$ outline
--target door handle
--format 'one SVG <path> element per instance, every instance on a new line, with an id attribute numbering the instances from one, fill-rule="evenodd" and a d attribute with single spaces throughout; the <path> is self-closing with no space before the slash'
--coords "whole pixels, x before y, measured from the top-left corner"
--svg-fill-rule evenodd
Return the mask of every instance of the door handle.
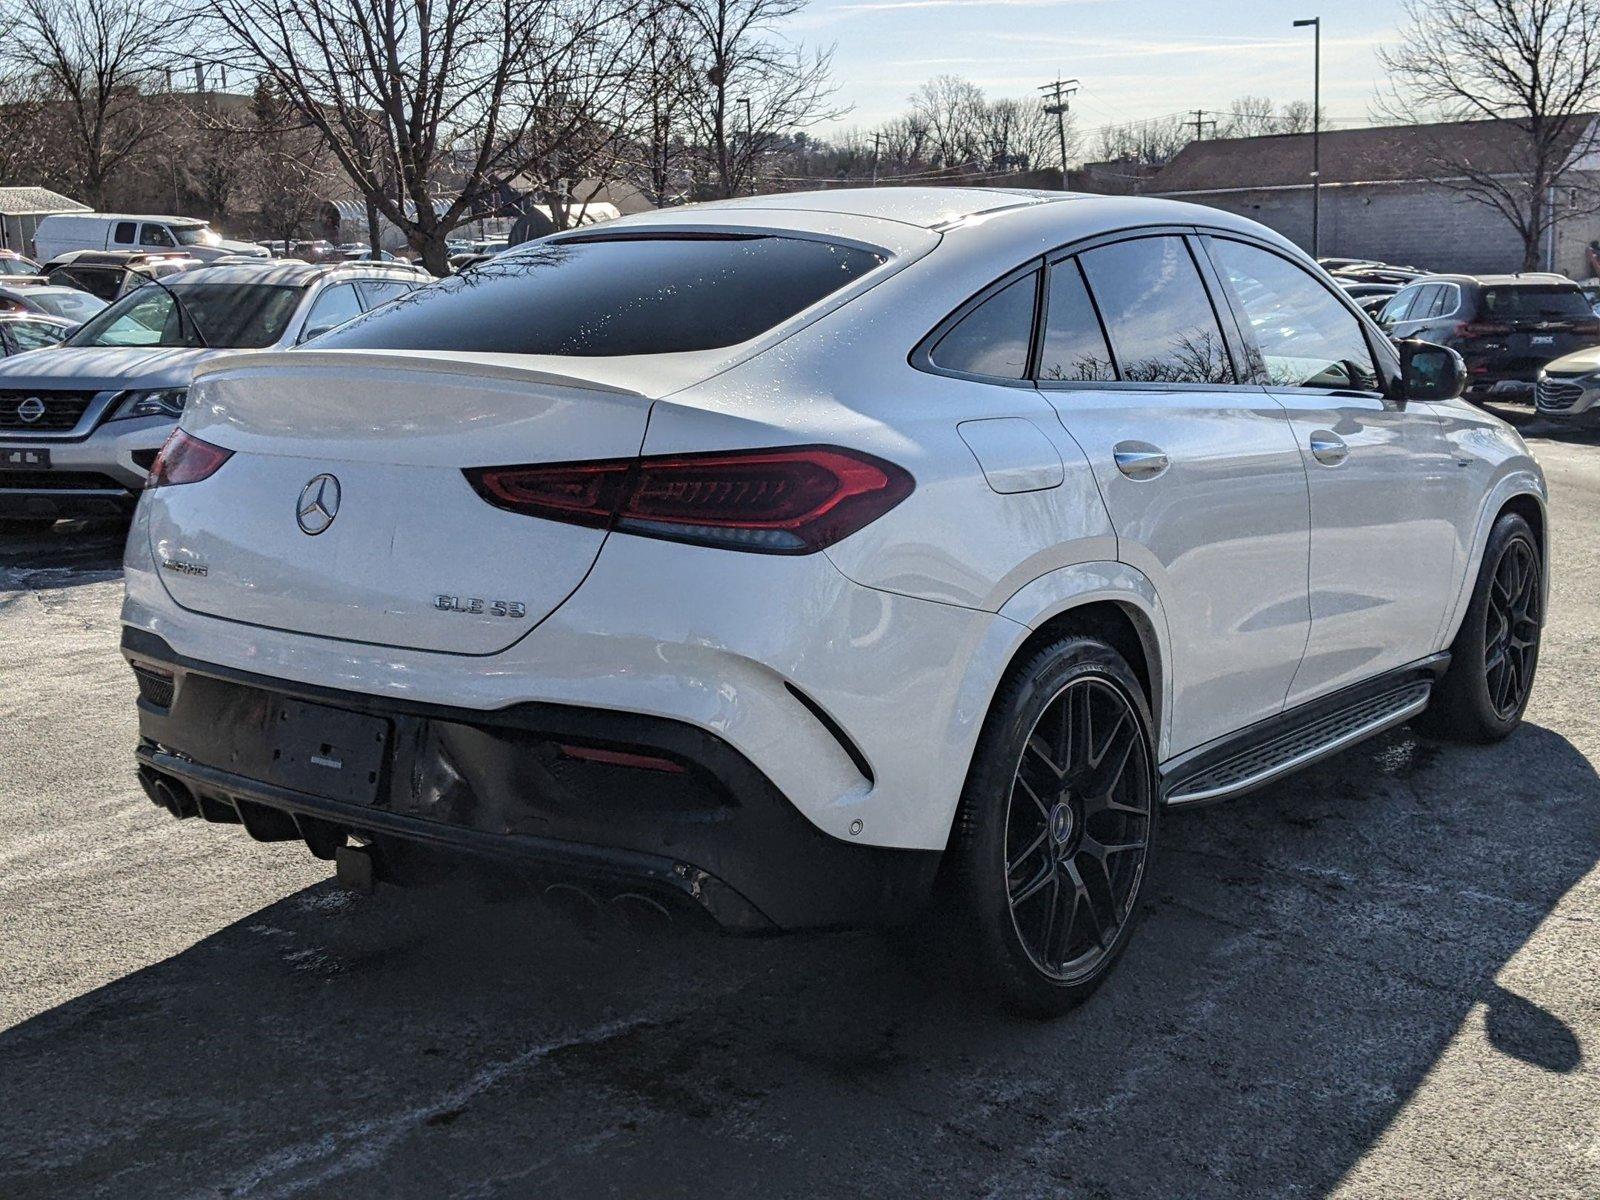
<path id="1" fill-rule="evenodd" d="M 1113 459 L 1118 470 L 1132 480 L 1147 480 L 1157 477 L 1169 467 L 1169 459 L 1165 452 L 1150 444 L 1141 442 L 1121 442 L 1113 446 Z"/>
<path id="2" fill-rule="evenodd" d="M 1310 434 L 1309 443 L 1312 454 L 1319 462 L 1329 466 L 1338 466 L 1348 457 L 1349 447 L 1340 437 L 1328 431 L 1318 430 Z"/>

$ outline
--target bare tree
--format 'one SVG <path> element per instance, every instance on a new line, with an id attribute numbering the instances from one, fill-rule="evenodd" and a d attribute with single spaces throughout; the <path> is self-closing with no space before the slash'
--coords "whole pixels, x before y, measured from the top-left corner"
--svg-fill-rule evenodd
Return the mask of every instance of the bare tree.
<path id="1" fill-rule="evenodd" d="M 1219 115 L 1216 131 L 1219 137 L 1248 137 L 1282 132 L 1281 120 L 1276 104 L 1268 97 L 1246 95 L 1232 100 L 1226 113 Z"/>
<path id="2" fill-rule="evenodd" d="M 701 186 L 714 197 L 734 196 L 754 187 L 763 157 L 784 135 L 841 116 L 846 110 L 832 105 L 831 49 L 809 53 L 783 39 L 776 30 L 780 23 L 805 8 L 805 0 L 675 0 L 683 21 L 696 84 L 687 100 L 688 126 L 709 155 Z"/>
<path id="3" fill-rule="evenodd" d="M 1535 269 L 1552 220 L 1556 188 L 1569 192 L 1570 212 L 1600 211 L 1600 194 L 1571 172 L 1578 159 L 1594 149 L 1589 137 L 1600 95 L 1600 0 L 1402 0 L 1408 26 L 1397 49 L 1380 54 L 1394 88 L 1381 107 L 1398 118 L 1492 119 L 1506 122 L 1515 133 L 1505 152 L 1488 159 L 1460 151 L 1441 138 L 1428 169 L 1435 182 L 1499 213 L 1513 226 L 1523 244 L 1523 269 Z"/>
<path id="4" fill-rule="evenodd" d="M 1275 132 L 1286 133 L 1307 133 L 1313 130 L 1317 111 L 1310 101 L 1298 100 L 1283 105 L 1278 114 L 1278 128 Z M 1320 124 L 1323 129 L 1328 129 L 1328 119 L 1325 110 L 1320 113 Z"/>
<path id="5" fill-rule="evenodd" d="M 259 80 L 251 100 L 249 143 L 241 162 L 243 183 L 250 195 L 252 205 L 259 213 L 259 223 L 269 236 L 287 243 L 303 235 L 319 214 L 336 170 L 322 137 L 268 79 Z"/>
<path id="6" fill-rule="evenodd" d="M 526 176 L 539 189 L 556 190 L 556 181 L 544 173 L 553 164 L 568 173 L 581 144 L 592 144 L 592 122 L 618 100 L 627 81 L 619 48 L 627 40 L 630 6 L 623 0 L 210 0 L 196 0 L 205 21 L 232 59 L 267 79 L 324 138 L 335 161 L 368 203 L 372 223 L 379 214 L 401 231 L 432 272 L 447 271 L 446 236 L 474 213 L 497 204 L 507 180 Z"/>
<path id="7" fill-rule="evenodd" d="M 1123 161 L 1149 165 L 1161 165 L 1171 160 L 1193 137 L 1192 127 L 1181 114 L 1121 125 L 1101 127 L 1096 140 L 1096 154 L 1104 161 Z"/>
<path id="8" fill-rule="evenodd" d="M 688 43 L 686 15 L 674 2 L 653 3 L 639 29 L 639 55 L 633 77 L 629 148 L 623 152 L 619 166 L 624 177 L 658 207 L 685 200 L 689 190 L 691 146 L 685 129 L 691 98 L 697 86 L 694 64 Z"/>
<path id="9" fill-rule="evenodd" d="M 113 177 L 146 150 L 161 131 L 162 123 L 148 95 L 156 76 L 155 61 L 159 40 L 151 35 L 166 16 L 160 0 L 16 0 L 15 24 L 0 49 L 11 67 L 36 81 L 36 97 L 43 103 L 51 137 L 68 186 L 94 207 L 104 207 Z"/>
<path id="10" fill-rule="evenodd" d="M 976 164 L 979 157 L 987 100 L 981 88 L 967 80 L 951 75 L 940 75 L 926 82 L 910 97 L 911 111 L 927 131 L 927 156 L 935 165 L 948 168 Z"/>
<path id="11" fill-rule="evenodd" d="M 1056 118 L 1045 111 L 1044 103 L 1035 96 L 1019 99 L 1001 99 L 985 103 L 978 124 L 978 140 L 981 156 L 990 167 L 1000 170 L 1025 170 L 1051 164 L 1063 167 Z M 1072 156 L 1076 137 L 1070 115 L 1064 117 L 1068 158 Z"/>

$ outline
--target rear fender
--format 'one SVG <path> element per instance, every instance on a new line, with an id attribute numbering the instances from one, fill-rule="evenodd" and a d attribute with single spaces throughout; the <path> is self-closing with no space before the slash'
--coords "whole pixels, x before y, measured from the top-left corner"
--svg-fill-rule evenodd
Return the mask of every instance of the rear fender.
<path id="1" fill-rule="evenodd" d="M 1158 593 L 1147 576 L 1127 564 L 1113 561 L 1093 561 L 1070 565 L 1045 574 L 1016 592 L 1002 607 L 999 614 L 1010 619 L 1019 631 L 992 679 L 988 693 L 991 700 L 1001 675 L 1027 637 L 1050 621 L 1075 608 L 1098 602 L 1115 602 L 1130 616 L 1145 645 L 1154 702 L 1158 761 L 1168 755 L 1172 685 L 1165 665 L 1170 661 L 1170 636 L 1167 618 Z"/>

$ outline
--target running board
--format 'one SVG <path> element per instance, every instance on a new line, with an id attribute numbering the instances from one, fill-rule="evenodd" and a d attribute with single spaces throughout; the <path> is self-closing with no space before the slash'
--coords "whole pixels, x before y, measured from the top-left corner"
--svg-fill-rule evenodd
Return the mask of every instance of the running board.
<path id="1" fill-rule="evenodd" d="M 1264 723 L 1224 745 L 1212 744 L 1174 760 L 1163 772 L 1163 795 L 1168 806 L 1193 805 L 1237 796 L 1278 779 L 1414 717 L 1427 707 L 1436 676 L 1448 663 L 1447 655 L 1381 681 L 1381 688 L 1361 687 L 1346 695 L 1308 705 L 1304 713 L 1291 713 Z"/>

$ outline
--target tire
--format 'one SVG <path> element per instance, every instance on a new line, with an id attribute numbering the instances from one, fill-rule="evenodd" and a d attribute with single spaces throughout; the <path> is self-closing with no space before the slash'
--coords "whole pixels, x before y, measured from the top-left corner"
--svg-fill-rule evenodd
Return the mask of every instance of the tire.
<path id="1" fill-rule="evenodd" d="M 1468 608 L 1452 646 L 1450 666 L 1435 686 L 1431 704 L 1418 723 L 1425 731 L 1445 739 L 1475 743 L 1491 743 L 1505 738 L 1520 723 L 1536 673 L 1543 613 L 1544 568 L 1537 540 L 1525 517 L 1507 512 L 1497 520 L 1490 534 Z"/>
<path id="2" fill-rule="evenodd" d="M 986 719 L 956 816 L 947 863 L 946 895 L 936 912 L 954 924 L 961 962 L 973 964 L 977 982 L 1011 1008 L 1031 1015 L 1056 1016 L 1085 1001 L 1113 969 L 1132 932 L 1156 836 L 1159 804 L 1150 714 L 1140 684 L 1124 659 L 1109 644 L 1090 636 L 1069 636 L 1034 652 L 1008 674 Z"/>

